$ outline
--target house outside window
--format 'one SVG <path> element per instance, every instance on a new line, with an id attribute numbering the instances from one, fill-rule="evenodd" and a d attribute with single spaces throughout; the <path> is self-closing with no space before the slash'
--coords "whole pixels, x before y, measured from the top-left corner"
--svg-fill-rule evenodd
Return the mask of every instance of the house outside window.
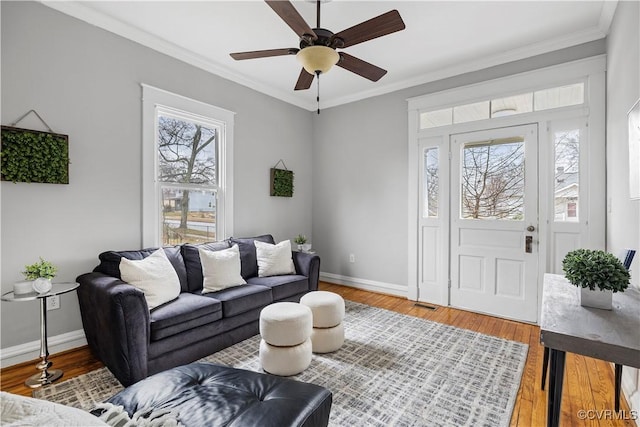
<path id="1" fill-rule="evenodd" d="M 233 113 L 187 98 L 158 89 L 143 85 L 143 244 L 147 246 L 164 246 L 185 243 L 199 243 L 221 240 L 232 235 L 232 159 Z"/>
<path id="2" fill-rule="evenodd" d="M 570 129 L 553 132 L 555 159 L 554 190 L 554 205 L 555 213 L 554 220 L 557 222 L 576 222 L 579 220 L 578 213 L 578 208 L 580 191 L 580 129 Z"/>

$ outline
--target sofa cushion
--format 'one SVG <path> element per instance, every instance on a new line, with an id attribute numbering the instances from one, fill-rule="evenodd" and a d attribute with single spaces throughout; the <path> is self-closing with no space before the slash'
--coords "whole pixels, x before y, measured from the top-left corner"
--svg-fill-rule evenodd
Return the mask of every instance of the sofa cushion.
<path id="1" fill-rule="evenodd" d="M 256 254 L 258 269 L 258 277 L 264 277 L 282 275 L 295 274 L 295 267 L 292 258 L 291 244 L 289 240 L 285 240 L 275 245 L 268 243 L 257 241 L 254 242 L 256 249 Z"/>
<path id="2" fill-rule="evenodd" d="M 186 269 L 186 276 L 188 284 L 187 292 L 200 292 L 203 288 L 203 275 L 201 262 L 199 254 L 199 249 L 203 249 L 211 251 L 216 251 L 230 248 L 230 244 L 228 240 L 223 241 L 198 244 L 186 244 L 182 245 L 182 255 Z"/>
<path id="3" fill-rule="evenodd" d="M 181 292 L 180 282 L 176 272 L 162 249 L 158 249 L 147 257 L 141 260 L 130 260 L 123 257 L 120 261 L 120 272 L 122 280 L 141 290 L 144 294 L 149 309 L 152 309 L 177 298 Z"/>
<path id="4" fill-rule="evenodd" d="M 276 244 L 272 236 L 268 234 L 269 235 L 263 235 L 251 238 L 230 238 L 231 244 L 238 244 L 240 251 L 241 263 L 242 265 L 241 274 L 246 281 L 249 277 L 254 277 L 258 275 L 258 270 L 255 241 L 259 241 L 272 244 Z"/>
<path id="5" fill-rule="evenodd" d="M 273 300 L 278 301 L 291 296 L 309 291 L 308 279 L 304 276 L 298 275 L 285 275 L 281 276 L 259 277 L 250 278 L 247 283 L 257 285 L 268 287 L 272 289 Z"/>
<path id="6" fill-rule="evenodd" d="M 228 288 L 220 291 L 203 294 L 203 296 L 213 298 L 220 301 L 222 304 L 223 317 L 229 317 L 243 313 L 256 308 L 265 306 L 273 302 L 272 292 L 270 288 L 263 286 L 249 284 Z"/>
<path id="7" fill-rule="evenodd" d="M 161 306 L 151 311 L 150 317 L 151 341 L 156 341 L 181 332 L 216 321 L 222 318 L 222 303 L 215 299 L 189 293 L 181 293 L 177 299 L 167 304 Z"/>
<path id="8" fill-rule="evenodd" d="M 231 248 L 215 251 L 210 251 L 205 249 L 199 248 L 199 253 L 201 261 L 203 273 L 203 292 L 213 292 L 235 286 L 247 284 L 241 274 L 241 268 L 240 255 L 238 246 L 234 244 Z"/>
<path id="9" fill-rule="evenodd" d="M 131 260 L 141 260 L 147 257 L 159 248 L 146 248 L 148 249 L 121 251 L 108 251 L 104 252 L 99 255 L 100 264 L 93 270 L 119 279 L 122 279 L 119 268 L 121 258 L 125 258 Z M 188 290 L 187 271 L 185 267 L 185 262 L 181 250 L 181 245 L 176 246 L 163 247 L 164 251 L 177 274 L 180 282 L 181 290 L 184 292 Z"/>

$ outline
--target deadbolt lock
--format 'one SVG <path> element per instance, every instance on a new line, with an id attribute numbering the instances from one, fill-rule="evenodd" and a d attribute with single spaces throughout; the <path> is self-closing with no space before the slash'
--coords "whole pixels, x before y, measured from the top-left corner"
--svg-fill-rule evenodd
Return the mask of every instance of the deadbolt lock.
<path id="1" fill-rule="evenodd" d="M 529 225 L 526 230 L 529 232 L 531 232 L 535 231 L 535 227 L 533 225 Z"/>

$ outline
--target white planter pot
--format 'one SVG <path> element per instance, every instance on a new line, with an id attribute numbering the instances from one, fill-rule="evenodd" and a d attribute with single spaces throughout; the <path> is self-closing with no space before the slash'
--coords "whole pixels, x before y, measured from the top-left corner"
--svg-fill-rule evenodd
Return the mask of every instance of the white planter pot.
<path id="1" fill-rule="evenodd" d="M 601 309 L 612 310 L 612 298 L 613 292 L 610 290 L 591 290 L 588 288 L 580 288 L 580 304 L 585 307 L 597 308 Z"/>
<path id="2" fill-rule="evenodd" d="M 50 279 L 42 278 L 38 278 L 34 280 L 32 285 L 34 290 L 38 293 L 41 294 L 47 293 L 52 287 L 52 283 Z"/>

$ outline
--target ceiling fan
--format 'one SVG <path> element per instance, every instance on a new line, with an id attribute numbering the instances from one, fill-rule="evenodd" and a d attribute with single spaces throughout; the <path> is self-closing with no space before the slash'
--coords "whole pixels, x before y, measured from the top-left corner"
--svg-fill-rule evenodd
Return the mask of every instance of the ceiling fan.
<path id="1" fill-rule="evenodd" d="M 337 52 L 336 49 L 342 49 L 405 29 L 405 25 L 398 11 L 393 10 L 334 34 L 329 30 L 320 27 L 320 10 L 321 0 L 316 0 L 317 26 L 311 29 L 290 1 L 276 0 L 264 0 L 300 38 L 299 48 L 287 48 L 231 53 L 231 57 L 237 60 L 243 60 L 276 56 L 295 55 L 302 64 L 303 68 L 295 86 L 295 90 L 304 90 L 310 87 L 315 77 L 327 72 L 334 65 L 338 66 L 375 82 L 385 75 L 387 71 L 365 61 L 343 52 Z"/>

